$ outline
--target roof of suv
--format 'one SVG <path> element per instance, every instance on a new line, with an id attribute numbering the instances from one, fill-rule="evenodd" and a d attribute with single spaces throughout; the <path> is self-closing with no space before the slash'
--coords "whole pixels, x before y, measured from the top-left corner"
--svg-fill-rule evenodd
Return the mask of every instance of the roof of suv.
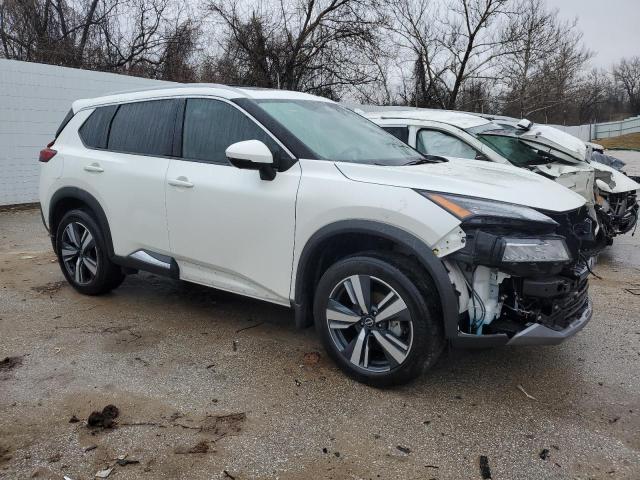
<path id="1" fill-rule="evenodd" d="M 132 102 L 150 99 L 156 99 L 172 97 L 195 96 L 214 96 L 229 99 L 243 98 L 258 99 L 280 99 L 324 101 L 333 103 L 331 100 L 306 93 L 292 91 L 250 87 L 236 87 L 219 84 L 194 83 L 196 84 L 178 84 L 139 90 L 119 92 L 95 98 L 75 100 L 71 106 L 74 112 L 84 109 L 103 105 Z"/>
<path id="2" fill-rule="evenodd" d="M 449 124 L 464 129 L 470 128 L 489 123 L 489 120 L 475 115 L 446 110 L 426 109 L 416 109 L 414 110 L 398 110 L 396 111 L 388 110 L 372 112 L 366 112 L 365 116 L 370 119 L 395 119 L 425 121 L 434 121 Z"/>

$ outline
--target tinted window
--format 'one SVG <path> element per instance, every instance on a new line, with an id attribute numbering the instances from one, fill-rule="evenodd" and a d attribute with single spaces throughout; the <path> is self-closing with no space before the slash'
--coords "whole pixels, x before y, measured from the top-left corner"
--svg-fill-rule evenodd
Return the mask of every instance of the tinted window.
<path id="1" fill-rule="evenodd" d="M 202 99 L 187 99 L 183 131 L 182 156 L 185 158 L 223 164 L 228 162 L 225 151 L 228 146 L 234 143 L 247 140 L 259 140 L 265 143 L 274 154 L 275 159 L 279 156 L 280 149 L 277 143 L 261 128 L 253 121 L 233 106 L 221 101 Z"/>
<path id="2" fill-rule="evenodd" d="M 150 155 L 171 155 L 176 112 L 177 101 L 171 100 L 153 100 L 155 101 L 140 102 L 120 105 L 116 114 L 112 121 L 109 135 L 108 146 L 109 150 Z"/>
<path id="3" fill-rule="evenodd" d="M 79 135 L 86 146 L 94 148 L 106 148 L 110 122 L 118 106 L 107 106 L 105 107 L 100 107 L 95 109 L 79 130 Z"/>
<path id="4" fill-rule="evenodd" d="M 383 129 L 397 138 L 405 143 L 409 143 L 408 142 L 409 129 L 406 127 L 383 127 Z"/>
<path id="5" fill-rule="evenodd" d="M 422 153 L 431 155 L 452 157 L 470 159 L 475 159 L 478 153 L 475 149 L 456 137 L 439 131 L 422 129 L 418 132 L 416 149 Z"/>

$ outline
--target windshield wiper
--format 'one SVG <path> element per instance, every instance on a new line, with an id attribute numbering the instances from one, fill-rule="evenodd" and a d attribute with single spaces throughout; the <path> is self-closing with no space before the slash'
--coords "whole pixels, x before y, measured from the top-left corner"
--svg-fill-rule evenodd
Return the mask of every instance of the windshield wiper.
<path id="1" fill-rule="evenodd" d="M 430 163 L 436 163 L 447 162 L 446 158 L 440 156 L 430 155 L 426 154 L 422 158 L 414 160 L 401 165 L 404 166 L 408 166 L 425 164 Z"/>

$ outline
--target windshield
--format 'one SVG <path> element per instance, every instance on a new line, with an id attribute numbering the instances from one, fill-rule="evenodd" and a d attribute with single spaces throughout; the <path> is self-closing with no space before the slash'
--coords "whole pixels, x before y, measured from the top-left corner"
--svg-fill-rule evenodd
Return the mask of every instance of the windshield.
<path id="1" fill-rule="evenodd" d="M 425 159 L 421 154 L 370 121 L 343 107 L 332 103 L 312 100 L 269 99 L 267 100 L 256 100 L 260 107 L 273 117 L 310 149 L 319 159 L 335 161 L 392 166 L 403 165 Z"/>
<path id="2" fill-rule="evenodd" d="M 494 123 L 488 123 L 480 126 L 467 129 L 467 132 L 473 135 L 486 145 L 517 166 L 536 165 L 547 163 L 558 160 L 547 152 L 541 151 L 521 141 L 514 133 L 514 129 L 509 128 L 505 129 Z"/>

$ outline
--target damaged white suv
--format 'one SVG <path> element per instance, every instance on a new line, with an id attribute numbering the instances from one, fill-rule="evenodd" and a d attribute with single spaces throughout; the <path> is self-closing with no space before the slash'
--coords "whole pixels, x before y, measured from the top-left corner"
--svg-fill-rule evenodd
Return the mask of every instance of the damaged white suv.
<path id="1" fill-rule="evenodd" d="M 65 277 L 81 294 L 98 295 L 119 286 L 126 274 L 144 270 L 292 307 L 299 327 L 315 324 L 329 354 L 344 371 L 361 381 L 380 386 L 406 382 L 436 361 L 447 342 L 462 346 L 557 344 L 582 328 L 592 315 L 588 291 L 588 267 L 581 252 L 586 211 L 584 198 L 536 174 L 509 166 L 471 161 L 450 162 L 427 158 L 362 117 L 326 99 L 300 93 L 209 85 L 183 86 L 76 101 L 53 142 L 41 152 L 40 196 L 43 216 Z"/>

